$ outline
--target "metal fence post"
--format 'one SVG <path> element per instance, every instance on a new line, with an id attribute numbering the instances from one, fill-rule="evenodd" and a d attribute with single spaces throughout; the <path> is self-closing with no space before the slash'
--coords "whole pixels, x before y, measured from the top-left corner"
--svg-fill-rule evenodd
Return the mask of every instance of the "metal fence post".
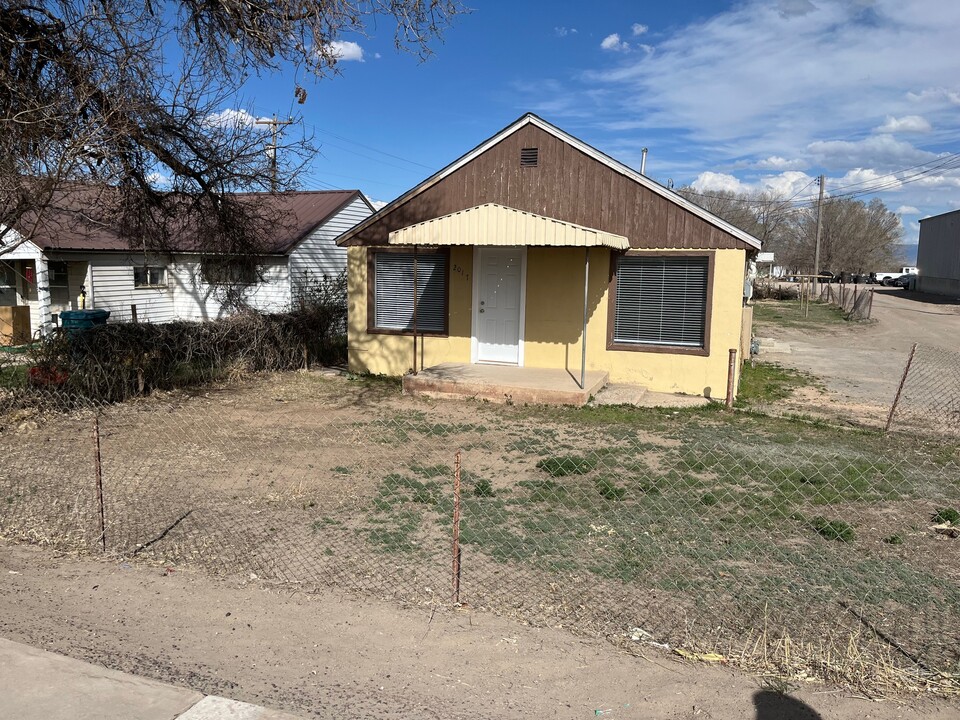
<path id="1" fill-rule="evenodd" d="M 95 479 L 99 512 L 100 540 L 102 551 L 106 551 L 105 515 L 104 504 L 102 476 L 102 463 L 100 437 L 99 416 L 99 410 L 95 408 L 93 418 L 93 436 L 95 453 L 94 458 Z"/>
<path id="2" fill-rule="evenodd" d="M 457 449 L 455 460 L 454 487 L 453 522 L 452 534 L 453 538 L 452 557 L 452 603 L 457 606 L 460 602 L 461 549 L 460 544 L 461 489 L 461 450 Z"/>
<path id="3" fill-rule="evenodd" d="M 897 406 L 898 406 L 902 391 L 911 367 L 918 344 L 914 343 L 911 349 L 909 357 L 906 365 L 892 405 L 884 428 L 884 432 L 889 431 Z"/>

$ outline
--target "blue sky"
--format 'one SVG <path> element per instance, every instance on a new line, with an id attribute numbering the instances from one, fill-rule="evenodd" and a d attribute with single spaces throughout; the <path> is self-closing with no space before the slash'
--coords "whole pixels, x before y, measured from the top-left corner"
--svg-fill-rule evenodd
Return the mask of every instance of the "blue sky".
<path id="1" fill-rule="evenodd" d="M 291 71 L 254 80 L 245 88 L 242 108 L 259 116 L 300 116 L 322 147 L 303 184 L 308 188 L 359 188 L 375 201 L 390 201 L 529 110 L 629 165 L 639 167 L 641 147 L 649 147 L 647 174 L 662 183 L 691 184 L 700 192 L 769 188 L 804 201 L 816 196 L 815 176 L 825 173 L 829 194 L 856 193 L 866 201 L 875 193 L 902 216 L 905 242 L 916 242 L 919 218 L 960 208 L 960 84 L 956 31 L 960 24 L 960 3 L 937 0 L 744 0 L 740 2 L 551 2 L 475 0 L 425 62 L 394 50 L 392 24 L 383 19 L 364 36 L 343 36 L 341 75 L 315 82 Z M 296 105 L 292 96 L 297 81 L 309 91 L 305 105 Z"/>

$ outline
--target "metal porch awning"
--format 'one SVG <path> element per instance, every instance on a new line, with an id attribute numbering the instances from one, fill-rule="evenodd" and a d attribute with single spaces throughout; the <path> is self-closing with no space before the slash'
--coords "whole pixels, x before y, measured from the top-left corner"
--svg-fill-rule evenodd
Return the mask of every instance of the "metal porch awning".
<path id="1" fill-rule="evenodd" d="M 620 250 L 629 249 L 629 240 L 623 236 L 491 203 L 481 205 L 411 225 L 389 233 L 388 245 L 427 246 L 525 246 L 575 247 L 581 248 L 604 247 Z"/>

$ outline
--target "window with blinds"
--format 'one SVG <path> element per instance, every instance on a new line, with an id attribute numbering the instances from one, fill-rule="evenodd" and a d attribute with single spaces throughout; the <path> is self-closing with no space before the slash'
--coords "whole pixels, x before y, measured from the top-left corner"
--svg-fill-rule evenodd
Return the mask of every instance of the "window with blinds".
<path id="1" fill-rule="evenodd" d="M 445 333 L 447 316 L 447 256 L 439 253 L 396 253 L 379 252 L 374 255 L 375 274 L 374 281 L 374 324 L 377 329 L 404 331 L 414 331 L 414 263 L 416 259 L 416 331 L 427 333 Z"/>
<path id="2" fill-rule="evenodd" d="M 645 345 L 659 345 L 704 348 L 709 258 L 695 256 L 649 257 L 624 256 L 619 259 L 617 266 L 615 319 L 613 337 L 614 343 Z"/>

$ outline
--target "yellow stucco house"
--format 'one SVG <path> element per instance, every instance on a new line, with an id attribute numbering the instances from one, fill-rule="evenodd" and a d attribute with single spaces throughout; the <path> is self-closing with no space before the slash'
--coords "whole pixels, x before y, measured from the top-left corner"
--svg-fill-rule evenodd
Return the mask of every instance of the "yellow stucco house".
<path id="1" fill-rule="evenodd" d="M 348 248 L 349 366 L 355 372 L 406 376 L 444 367 L 446 378 L 503 368 L 552 370 L 587 392 L 607 382 L 639 384 L 651 390 L 724 398 L 729 384 L 736 385 L 743 347 L 749 347 L 750 311 L 743 301 L 746 263 L 761 242 L 666 188 L 532 114 L 526 115 L 340 236 L 337 243 Z"/>

